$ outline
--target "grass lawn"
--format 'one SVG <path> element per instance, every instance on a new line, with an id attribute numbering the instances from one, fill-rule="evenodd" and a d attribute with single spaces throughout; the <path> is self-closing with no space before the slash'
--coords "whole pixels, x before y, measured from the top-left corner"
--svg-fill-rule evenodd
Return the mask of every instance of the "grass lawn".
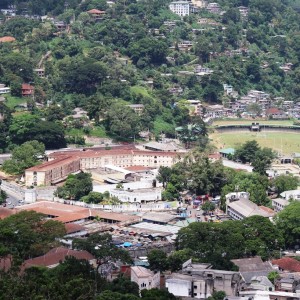
<path id="1" fill-rule="evenodd" d="M 225 133 L 214 133 L 210 135 L 210 138 L 217 147 L 220 148 L 224 147 L 225 148 L 231 147 L 235 148 L 240 145 L 247 141 L 251 140 L 255 140 L 263 147 L 268 147 L 280 153 L 286 154 L 290 154 L 294 152 L 300 152 L 300 133 L 276 132 L 261 132 L 257 133 L 239 132 L 227 132 Z"/>
<path id="2" fill-rule="evenodd" d="M 152 98 L 152 96 L 151 96 L 146 88 L 141 86 L 134 86 L 130 88 L 131 92 L 135 94 L 140 94 L 144 96 L 144 97 L 148 97 Z"/>
<path id="3" fill-rule="evenodd" d="M 16 105 L 20 105 L 21 104 L 26 103 L 26 99 L 18 97 L 14 97 L 14 96 L 7 95 L 6 97 L 6 101 L 5 104 L 11 109 L 13 109 Z"/>
<path id="4" fill-rule="evenodd" d="M 105 131 L 104 127 L 96 126 L 95 126 L 92 131 L 91 130 L 90 136 L 95 137 L 103 138 L 107 137 L 106 131 Z"/>
<path id="5" fill-rule="evenodd" d="M 91 131 L 89 135 L 91 137 L 95 137 L 102 138 L 107 137 L 106 131 L 105 131 L 104 127 L 99 126 L 95 126 Z M 73 128 L 69 130 L 67 130 L 67 134 L 71 136 L 83 136 L 87 135 L 83 132 L 83 129 L 77 129 Z"/>
<path id="6" fill-rule="evenodd" d="M 293 121 L 291 120 L 254 120 L 236 119 L 225 119 L 223 120 L 217 120 L 213 122 L 213 126 L 230 125 L 250 125 L 254 122 L 257 122 L 263 125 L 284 125 L 288 126 L 289 125 L 293 125 Z"/>

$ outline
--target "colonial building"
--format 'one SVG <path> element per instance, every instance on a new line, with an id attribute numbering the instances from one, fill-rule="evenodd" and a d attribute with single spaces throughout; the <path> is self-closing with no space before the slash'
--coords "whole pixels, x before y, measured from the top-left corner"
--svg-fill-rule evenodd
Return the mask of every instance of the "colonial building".
<path id="1" fill-rule="evenodd" d="M 67 178 L 69 174 L 75 173 L 81 170 L 84 171 L 98 168 L 102 168 L 108 165 L 112 165 L 123 168 L 134 166 L 141 166 L 153 168 L 158 168 L 161 166 L 165 166 L 170 167 L 180 160 L 182 153 L 172 152 L 147 151 L 124 149 L 115 149 L 113 150 L 97 150 L 78 151 L 58 152 L 52 153 L 49 157 L 49 161 L 37 166 L 30 168 L 25 171 L 25 182 L 27 186 L 36 185 L 49 185 L 57 183 Z"/>
<path id="2" fill-rule="evenodd" d="M 80 160 L 75 158 L 71 156 L 64 156 L 55 160 L 44 163 L 40 165 L 36 166 L 30 168 L 25 171 L 25 182 L 27 186 L 34 186 L 49 185 L 57 183 L 67 178 L 68 175 L 80 171 Z"/>

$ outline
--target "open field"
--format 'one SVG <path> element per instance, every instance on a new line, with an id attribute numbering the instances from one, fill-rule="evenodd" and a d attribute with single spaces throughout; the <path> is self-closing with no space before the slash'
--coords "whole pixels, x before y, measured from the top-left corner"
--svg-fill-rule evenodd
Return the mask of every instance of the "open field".
<path id="1" fill-rule="evenodd" d="M 257 133 L 251 132 L 240 132 L 232 131 L 234 132 L 218 133 L 212 133 L 209 138 L 212 140 L 214 145 L 219 148 L 226 148 L 231 147 L 235 148 L 247 141 L 251 140 L 255 140 L 263 147 L 268 147 L 280 153 L 286 154 L 290 154 L 294 152 L 300 152 L 300 133 L 278 132 L 261 132 Z"/>
<path id="2" fill-rule="evenodd" d="M 21 104 L 26 103 L 26 99 L 20 97 L 16 97 L 8 95 L 6 95 L 6 100 L 5 104 L 11 109 L 14 109 L 14 107 Z"/>
<path id="3" fill-rule="evenodd" d="M 291 120 L 254 120 L 236 119 L 223 119 L 221 120 L 217 120 L 213 122 L 213 126 L 236 125 L 250 125 L 254 122 L 267 125 L 281 125 L 286 126 L 293 125 L 293 121 Z"/>

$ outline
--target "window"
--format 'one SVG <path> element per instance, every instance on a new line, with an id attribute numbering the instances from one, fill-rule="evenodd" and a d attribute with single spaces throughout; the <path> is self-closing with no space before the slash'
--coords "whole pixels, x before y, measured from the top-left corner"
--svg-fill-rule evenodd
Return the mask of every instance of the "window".
<path id="1" fill-rule="evenodd" d="M 197 286 L 194 285 L 194 289 L 197 289 Z"/>

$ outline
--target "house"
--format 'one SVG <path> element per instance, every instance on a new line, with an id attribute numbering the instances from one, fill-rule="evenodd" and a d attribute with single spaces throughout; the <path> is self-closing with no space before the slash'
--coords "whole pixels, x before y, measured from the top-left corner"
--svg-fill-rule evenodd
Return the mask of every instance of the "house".
<path id="1" fill-rule="evenodd" d="M 268 282 L 258 277 L 267 277 L 270 272 L 275 270 L 269 261 L 263 262 L 260 256 L 255 257 L 239 259 L 235 259 L 231 260 L 239 269 L 240 275 L 241 275 L 240 290 L 246 290 L 251 289 L 256 290 L 260 285 L 264 285 L 263 290 L 269 290 L 265 288 L 270 284 Z"/>
<path id="2" fill-rule="evenodd" d="M 296 292 L 296 290 L 300 282 L 300 280 L 299 275 L 295 275 L 292 273 L 286 273 L 288 274 L 281 273 L 279 278 L 275 281 L 275 287 L 276 291 L 288 292 L 292 293 Z"/>
<path id="3" fill-rule="evenodd" d="M 5 36 L 0 38 L 0 43 L 15 42 L 16 40 L 14 37 L 10 36 Z"/>
<path id="4" fill-rule="evenodd" d="M 131 281 L 137 283 L 139 287 L 139 290 L 157 288 L 160 286 L 160 272 L 155 273 L 151 271 L 150 270 L 140 266 L 132 266 L 131 269 Z"/>
<path id="5" fill-rule="evenodd" d="M 5 94 L 10 93 L 10 88 L 5 86 L 4 84 L 0 84 L 0 94 Z"/>
<path id="6" fill-rule="evenodd" d="M 176 2 L 171 2 L 169 5 L 169 9 L 174 13 L 182 17 L 187 16 L 189 15 L 191 10 L 191 6 L 190 2 L 186 1 L 174 1 Z"/>
<path id="7" fill-rule="evenodd" d="M 41 68 L 38 68 L 33 70 L 36 75 L 41 78 L 45 78 L 45 69 Z"/>
<path id="8" fill-rule="evenodd" d="M 126 105 L 129 107 L 133 110 L 139 115 L 143 115 L 142 114 L 144 110 L 144 105 L 142 104 L 132 104 L 130 105 Z"/>
<path id="9" fill-rule="evenodd" d="M 96 9 L 92 9 L 86 12 L 96 21 L 102 20 L 106 13 L 107 12 Z"/>
<path id="10" fill-rule="evenodd" d="M 266 113 L 265 113 L 268 118 L 277 119 L 287 119 L 288 117 L 285 112 L 277 108 L 273 107 L 274 108 L 270 108 L 266 110 Z"/>
<path id="11" fill-rule="evenodd" d="M 224 148 L 226 149 L 222 149 L 219 151 L 220 155 L 224 158 L 227 158 L 234 155 L 235 153 L 235 149 L 233 148 Z"/>
<path id="12" fill-rule="evenodd" d="M 34 86 L 32 86 L 28 84 L 22 84 L 22 97 L 32 97 L 34 94 Z"/>
<path id="13" fill-rule="evenodd" d="M 278 267 L 279 271 L 290 272 L 300 272 L 300 261 L 290 257 L 283 257 L 283 258 L 272 260 L 272 264 Z"/>
<path id="14" fill-rule="evenodd" d="M 187 100 L 188 103 L 191 109 L 190 111 L 190 115 L 198 115 L 202 116 L 203 112 L 203 108 L 200 100 Z"/>
<path id="15" fill-rule="evenodd" d="M 274 286 L 270 280 L 269 280 L 267 276 L 254 276 L 251 278 L 251 282 L 248 289 L 254 290 L 265 291 L 272 291 L 274 290 Z"/>
<path id="16" fill-rule="evenodd" d="M 48 252 L 45 255 L 30 259 L 24 261 L 23 266 L 22 264 L 22 269 L 25 269 L 36 266 L 41 266 L 49 268 L 53 268 L 60 264 L 61 262 L 65 261 L 67 257 L 73 257 L 80 260 L 86 260 L 90 262 L 91 264 L 95 262 L 95 259 L 93 255 L 86 251 L 71 250 L 63 247 L 58 247 L 53 249 L 52 249 Z"/>
<path id="17" fill-rule="evenodd" d="M 247 18 L 247 17 L 249 13 L 249 8 L 244 6 L 239 6 L 238 9 L 242 18 L 243 19 Z"/>
<path id="18" fill-rule="evenodd" d="M 219 14 L 221 11 L 220 5 L 217 3 L 209 3 L 206 8 L 209 12 L 215 14 Z"/>

